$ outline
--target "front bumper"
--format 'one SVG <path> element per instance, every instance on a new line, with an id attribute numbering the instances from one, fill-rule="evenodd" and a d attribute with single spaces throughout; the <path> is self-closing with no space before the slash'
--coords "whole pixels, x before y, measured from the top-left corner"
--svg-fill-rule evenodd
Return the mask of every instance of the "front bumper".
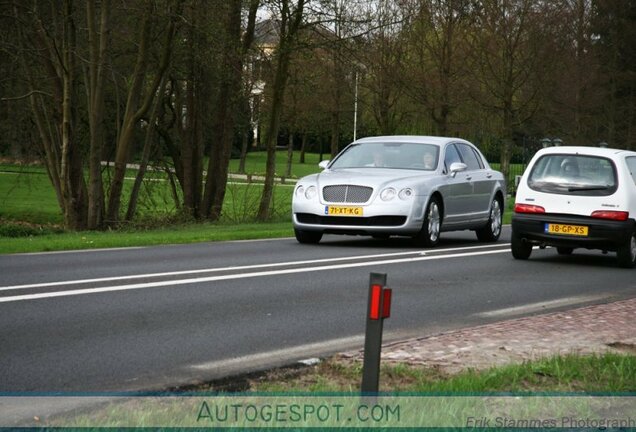
<path id="1" fill-rule="evenodd" d="M 352 204 L 322 203 L 316 200 L 312 201 L 295 200 L 292 206 L 294 228 L 305 231 L 315 231 L 336 234 L 371 235 L 381 234 L 396 235 L 413 235 L 422 229 L 425 197 L 414 197 L 407 201 L 401 201 L 397 198 L 388 202 L 379 202 L 378 198 L 370 204 L 360 205 Z M 326 214 L 326 206 L 333 206 L 362 207 L 363 216 L 330 216 Z"/>
<path id="2" fill-rule="evenodd" d="M 512 217 L 512 234 L 531 243 L 550 246 L 594 249 L 609 250 L 614 251 L 628 240 L 634 230 L 635 224 L 634 218 L 623 221 L 613 221 L 581 216 L 553 214 L 523 214 L 515 213 Z M 588 226 L 588 236 L 580 236 L 553 234 L 545 232 L 547 223 Z"/>

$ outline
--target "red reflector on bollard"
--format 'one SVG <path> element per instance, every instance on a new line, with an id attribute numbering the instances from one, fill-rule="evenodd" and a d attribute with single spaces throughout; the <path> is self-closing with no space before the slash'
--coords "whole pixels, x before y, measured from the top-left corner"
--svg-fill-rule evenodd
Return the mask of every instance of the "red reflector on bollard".
<path id="1" fill-rule="evenodd" d="M 372 285 L 371 290 L 372 290 L 371 295 L 370 309 L 369 314 L 369 318 L 373 320 L 378 320 L 380 317 L 380 298 L 382 291 L 382 285 Z"/>
<path id="2" fill-rule="evenodd" d="M 391 303 L 392 289 L 387 288 L 383 290 L 383 305 L 382 318 L 390 318 Z"/>

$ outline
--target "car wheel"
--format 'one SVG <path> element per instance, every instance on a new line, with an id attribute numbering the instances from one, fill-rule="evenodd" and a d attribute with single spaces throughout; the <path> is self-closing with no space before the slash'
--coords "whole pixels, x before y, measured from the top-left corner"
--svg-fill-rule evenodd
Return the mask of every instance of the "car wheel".
<path id="1" fill-rule="evenodd" d="M 412 238 L 418 246 L 431 247 L 436 246 L 439 242 L 441 226 L 441 212 L 438 198 L 432 197 L 429 202 L 426 209 L 423 225 L 421 231 Z"/>
<path id="2" fill-rule="evenodd" d="M 511 250 L 512 254 L 515 259 L 525 260 L 529 258 L 532 252 L 532 244 L 524 240 L 513 232 L 511 236 Z"/>
<path id="3" fill-rule="evenodd" d="M 636 264 L 636 232 L 633 232 L 629 240 L 622 245 L 617 249 L 617 257 L 619 265 L 624 268 L 633 268 Z"/>
<path id="4" fill-rule="evenodd" d="M 496 198 L 491 202 L 490 215 L 488 221 L 485 226 L 477 230 L 476 231 L 478 240 L 484 242 L 492 242 L 497 241 L 501 233 L 502 227 L 502 214 L 501 205 L 498 199 Z"/>
<path id="5" fill-rule="evenodd" d="M 319 243 L 323 235 L 323 232 L 311 231 L 306 231 L 294 229 L 295 236 L 298 242 L 302 244 L 315 244 Z"/>
<path id="6" fill-rule="evenodd" d="M 557 253 L 560 255 L 570 255 L 572 254 L 574 249 L 571 247 L 557 247 Z"/>

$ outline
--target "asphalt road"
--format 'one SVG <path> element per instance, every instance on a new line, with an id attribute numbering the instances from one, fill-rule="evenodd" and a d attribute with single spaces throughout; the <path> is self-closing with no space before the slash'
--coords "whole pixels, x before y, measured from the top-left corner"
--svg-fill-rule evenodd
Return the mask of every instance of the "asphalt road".
<path id="1" fill-rule="evenodd" d="M 406 240 L 392 239 L 384 241 L 350 237 L 326 236 L 319 245 L 300 245 L 293 239 L 233 242 L 93 251 L 0 256 L 0 392 L 94 392 L 160 389 L 193 383 L 360 347 L 363 343 L 369 272 L 387 273 L 393 292 L 392 317 L 385 322 L 385 340 L 432 334 L 444 330 L 581 305 L 636 296 L 635 271 L 617 268 L 614 254 L 578 250 L 570 257 L 558 256 L 553 249 L 535 250 L 529 262 L 514 261 L 509 251 L 509 227 L 496 244 L 478 244 L 473 232 L 445 233 L 436 249 L 417 249 Z"/>

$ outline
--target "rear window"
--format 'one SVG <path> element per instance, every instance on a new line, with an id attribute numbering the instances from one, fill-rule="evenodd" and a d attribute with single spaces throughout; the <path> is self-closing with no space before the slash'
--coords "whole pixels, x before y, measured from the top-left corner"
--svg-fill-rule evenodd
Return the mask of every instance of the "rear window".
<path id="1" fill-rule="evenodd" d="M 542 192 L 570 195 L 591 196 L 605 196 L 613 194 L 617 188 L 617 179 L 615 166 L 611 160 L 602 157 L 566 154 L 550 154 L 540 158 L 534 165 L 528 179 L 528 184 L 531 189 Z"/>

